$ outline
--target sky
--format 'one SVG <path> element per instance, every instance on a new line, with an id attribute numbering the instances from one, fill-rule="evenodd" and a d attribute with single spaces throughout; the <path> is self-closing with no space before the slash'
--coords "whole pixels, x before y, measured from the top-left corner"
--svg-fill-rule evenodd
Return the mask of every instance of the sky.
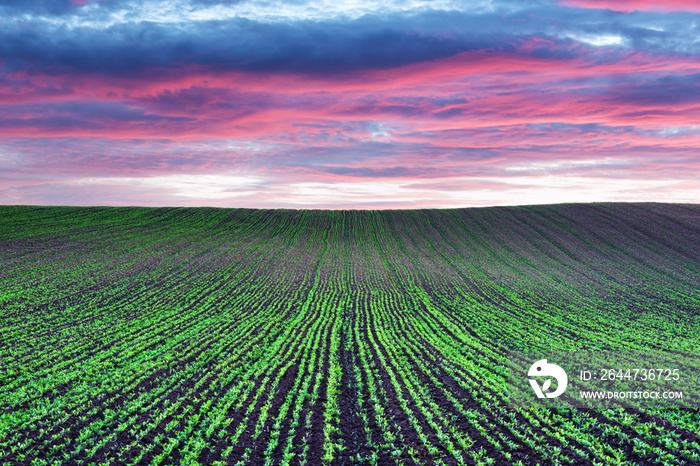
<path id="1" fill-rule="evenodd" d="M 194 206 L 273 208 L 372 209 L 437 208 L 611 201 L 700 202 L 700 2 L 693 0 L 349 0 L 0 0 L 0 204 Z"/>

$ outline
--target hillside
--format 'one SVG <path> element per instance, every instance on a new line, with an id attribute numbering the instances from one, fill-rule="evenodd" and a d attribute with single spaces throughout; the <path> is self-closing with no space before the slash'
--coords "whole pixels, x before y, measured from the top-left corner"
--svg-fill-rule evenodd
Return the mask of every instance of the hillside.
<path id="1" fill-rule="evenodd" d="M 318 211 L 193 208 L 141 208 L 0 206 L 0 464 L 101 463 L 113 459 L 119 464 L 305 464 L 463 464 L 563 463 L 596 464 L 700 461 L 700 410 L 688 403 L 673 408 L 579 409 L 529 409 L 512 403 L 502 389 L 510 355 L 568 350 L 700 352 L 700 204 L 601 203 L 406 211 Z"/>

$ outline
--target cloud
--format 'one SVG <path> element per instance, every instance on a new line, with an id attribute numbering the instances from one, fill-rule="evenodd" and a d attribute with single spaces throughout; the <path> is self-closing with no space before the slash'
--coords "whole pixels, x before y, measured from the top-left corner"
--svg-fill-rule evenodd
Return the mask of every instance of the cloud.
<path id="1" fill-rule="evenodd" d="M 85 20 L 63 23 L 49 20 L 40 14 L 53 2 L 40 2 L 22 11 L 20 3 L 12 2 L 7 7 L 16 12 L 8 15 L 11 27 L 0 28 L 0 60 L 7 72 L 27 71 L 33 73 L 62 74 L 94 73 L 113 76 L 155 77 L 163 67 L 171 74 L 185 73 L 196 67 L 212 70 L 263 73 L 337 74 L 367 70 L 393 69 L 411 64 L 431 62 L 471 51 L 488 51 L 492 53 L 517 52 L 535 58 L 557 61 L 597 55 L 597 60 L 614 61 L 621 50 L 632 45 L 639 51 L 687 53 L 697 51 L 692 24 L 678 17 L 629 16 L 620 13 L 612 22 L 609 14 L 599 10 L 562 8 L 535 2 L 527 7 L 504 14 L 509 3 L 501 2 L 492 12 L 425 9 L 369 14 L 357 17 L 332 16 L 322 19 L 277 19 L 234 16 L 218 19 L 208 16 L 169 21 L 167 16 L 145 20 L 123 0 L 90 3 L 96 7 L 88 14 L 69 1 L 57 2 L 56 7 L 81 19 L 106 17 L 104 24 Z M 162 3 L 169 15 L 179 5 L 185 10 L 198 12 L 201 6 Z M 158 2 L 145 2 L 156 11 Z M 601 46 L 607 50 L 593 51 Z"/>
<path id="2" fill-rule="evenodd" d="M 453 0 L 368 2 L 297 1 L 241 2 L 177 0 L 143 2 L 143 9 L 125 0 L 86 3 L 4 3 L 0 42 L 0 202 L 86 203 L 146 203 L 266 206 L 415 206 L 432 207 L 542 201 L 533 191 L 538 185 L 549 199 L 595 200 L 594 184 L 583 181 L 586 177 L 613 185 L 601 195 L 607 200 L 624 199 L 636 188 L 658 194 L 667 186 L 669 199 L 681 199 L 677 186 L 685 186 L 700 168 L 697 150 L 700 61 L 693 14 L 638 11 L 634 13 L 567 6 L 544 0 L 479 2 L 472 10 Z"/>
<path id="3" fill-rule="evenodd" d="M 384 69 L 448 57 L 464 51 L 488 48 L 509 47 L 506 38 L 485 36 L 467 33 L 449 36 L 431 30 L 423 31 L 388 18 L 362 18 L 357 20 L 343 23 L 328 22 L 262 23 L 244 19 L 233 19 L 225 21 L 205 21 L 173 27 L 163 24 L 148 22 L 117 24 L 105 29 L 83 27 L 67 28 L 17 26 L 0 30 L 0 56 L 8 70 L 53 73 L 105 73 L 115 75 L 138 73 L 160 67 L 177 69 L 189 65 L 207 66 L 213 69 L 255 72 L 336 73 L 366 69 Z"/>
<path id="4" fill-rule="evenodd" d="M 43 15 L 63 15 L 73 13 L 82 5 L 79 2 L 67 0 L 34 0 L 30 1 L 22 0 L 3 0 L 0 4 L 0 11 L 7 15 L 20 14 Z"/>
<path id="5" fill-rule="evenodd" d="M 696 0 L 668 0 L 661 2 L 657 0 L 564 0 L 560 3 L 567 6 L 582 8 L 589 8 L 608 9 L 617 11 L 630 12 L 638 10 L 649 11 L 691 11 L 700 12 L 700 6 Z"/>
<path id="6" fill-rule="evenodd" d="M 617 103 L 638 106 L 646 106 L 656 108 L 664 107 L 668 109 L 678 106 L 685 107 L 700 104 L 700 95 L 697 91 L 700 85 L 700 73 L 685 75 L 670 75 L 647 78 L 642 77 L 638 82 L 631 82 L 615 85 L 609 96 Z"/>

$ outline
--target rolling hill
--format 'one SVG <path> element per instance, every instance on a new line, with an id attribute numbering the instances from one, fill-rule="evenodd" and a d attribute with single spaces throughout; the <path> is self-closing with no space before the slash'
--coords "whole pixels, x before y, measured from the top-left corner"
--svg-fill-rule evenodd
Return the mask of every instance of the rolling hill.
<path id="1" fill-rule="evenodd" d="M 698 464 L 700 460 L 700 412 L 696 393 L 686 392 L 684 399 L 657 405 L 577 407 L 566 404 L 521 405 L 509 395 L 509 373 L 522 355 L 585 351 L 620 354 L 644 353 L 684 355 L 683 378 L 700 376 L 700 204 L 597 203 L 434 210 L 340 211 L 179 208 L 0 206 L 0 464 L 525 464 Z"/>

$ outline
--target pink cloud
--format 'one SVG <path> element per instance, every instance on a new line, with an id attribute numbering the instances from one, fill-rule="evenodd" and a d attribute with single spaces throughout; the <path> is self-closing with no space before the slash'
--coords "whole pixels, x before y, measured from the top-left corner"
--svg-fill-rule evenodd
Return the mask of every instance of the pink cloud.
<path id="1" fill-rule="evenodd" d="M 446 191 L 454 205 L 466 204 L 457 192 L 471 189 L 484 195 L 475 205 L 488 205 L 500 188 L 516 202 L 523 190 L 554 176 L 592 176 L 602 180 L 619 177 L 685 180 L 688 170 L 700 171 L 700 161 L 692 155 L 697 147 L 700 100 L 687 98 L 700 65 L 694 57 L 618 51 L 592 56 L 582 44 L 534 38 L 509 51 L 469 52 L 433 62 L 408 65 L 395 70 L 363 71 L 332 77 L 224 72 L 188 67 L 171 74 L 155 69 L 151 77 L 73 76 L 12 73 L 0 86 L 0 137 L 17 143 L 6 148 L 18 154 L 17 165 L 8 171 L 26 182 L 6 187 L 0 203 L 23 197 L 43 204 L 57 183 L 73 197 L 56 198 L 58 203 L 76 203 L 81 196 L 92 196 L 96 203 L 133 203 L 145 196 L 120 198 L 114 194 L 121 189 L 159 193 L 149 203 L 179 205 L 239 205 L 265 207 L 288 188 L 289 206 L 338 207 L 434 207 Z M 206 190 L 202 181 L 203 201 L 183 197 L 177 179 L 168 190 L 130 180 L 155 179 L 182 174 L 202 176 L 241 172 L 277 188 L 255 188 L 257 194 Z M 374 186 L 389 186 L 397 197 L 365 201 Z M 562 48 L 575 52 L 557 59 L 537 56 L 536 50 Z M 56 174 L 56 179 L 33 179 L 39 169 Z M 334 191 L 321 185 L 338 186 L 339 202 L 326 200 Z M 109 178 L 129 179 L 109 185 Z M 354 192 L 347 182 L 361 185 Z M 85 179 L 107 183 L 101 187 Z M 508 181 L 523 178 L 528 183 Z"/>
<path id="2" fill-rule="evenodd" d="M 596 8 L 627 12 L 638 10 L 647 11 L 691 11 L 700 12 L 700 4 L 694 0 L 668 0 L 661 2 L 654 0 L 564 0 L 559 3 L 565 6 L 583 8 Z"/>

